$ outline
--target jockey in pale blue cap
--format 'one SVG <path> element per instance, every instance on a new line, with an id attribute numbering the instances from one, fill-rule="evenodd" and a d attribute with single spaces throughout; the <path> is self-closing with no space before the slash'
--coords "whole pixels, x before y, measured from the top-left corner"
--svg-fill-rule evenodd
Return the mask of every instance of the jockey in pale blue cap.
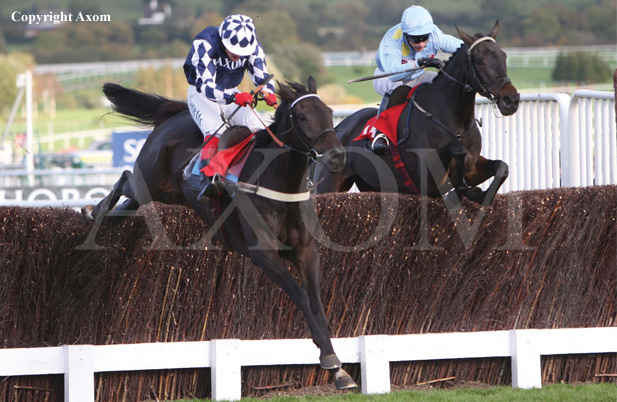
<path id="1" fill-rule="evenodd" d="M 441 51 L 448 53 L 453 53 L 464 43 L 459 39 L 443 33 L 433 22 L 431 14 L 424 8 L 420 6 L 411 6 L 403 12 L 401 23 L 396 25 L 387 31 L 381 42 L 375 58 L 377 66 L 374 74 L 395 73 L 416 68 L 437 66 L 438 60 L 432 60 Z M 386 107 L 389 96 L 395 88 L 402 85 L 415 86 L 424 82 L 431 82 L 438 73 L 420 69 L 416 71 L 397 74 L 373 80 L 373 85 L 376 91 L 384 97 L 380 108 L 380 112 Z M 378 153 L 387 153 L 389 149 L 387 139 L 384 134 L 378 134 L 373 141 L 373 150 Z"/>

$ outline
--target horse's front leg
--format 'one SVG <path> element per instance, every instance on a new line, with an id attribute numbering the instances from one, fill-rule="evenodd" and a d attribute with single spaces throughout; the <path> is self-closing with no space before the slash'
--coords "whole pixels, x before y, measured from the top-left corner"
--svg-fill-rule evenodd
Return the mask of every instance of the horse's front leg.
<path id="1" fill-rule="evenodd" d="M 309 291 L 299 285 L 287 269 L 282 259 L 276 250 L 252 250 L 249 255 L 253 263 L 263 269 L 267 276 L 285 291 L 290 297 L 296 306 L 304 315 L 310 329 L 313 341 L 320 350 L 320 361 L 321 367 L 332 371 L 336 378 L 335 384 L 338 389 L 349 388 L 356 386 L 350 376 L 340 368 L 341 363 L 334 351 L 328 332 L 327 324 L 319 298 L 315 299 L 315 295 L 309 296 Z M 313 301 L 318 302 L 320 307 L 312 306 Z M 309 265 L 315 265 L 312 261 Z"/>
<path id="2" fill-rule="evenodd" d="M 467 150 L 463 143 L 458 139 L 454 139 L 438 152 L 439 157 L 442 163 L 448 170 L 447 174 L 450 181 L 450 184 L 454 190 L 454 194 L 451 192 L 444 197 L 444 201 L 448 208 L 455 208 L 460 205 L 460 200 L 464 195 L 465 197 L 468 190 L 468 186 L 465 177 L 465 159 L 467 155 Z"/>
<path id="3" fill-rule="evenodd" d="M 320 296 L 320 262 L 315 241 L 312 237 L 308 245 L 296 248 L 296 257 L 293 261 L 299 271 L 303 288 L 308 294 L 311 310 L 317 321 L 318 326 L 325 331 L 329 341 L 329 327 Z M 351 377 L 341 367 L 341 363 L 337 356 L 333 353 L 329 355 L 322 354 L 320 357 L 321 367 L 330 370 L 335 378 L 335 386 L 339 389 L 357 388 L 357 385 Z"/>
<path id="4" fill-rule="evenodd" d="M 500 160 L 490 160 L 478 155 L 476 162 L 466 175 L 467 183 L 473 188 L 468 192 L 467 197 L 473 201 L 487 206 L 492 203 L 497 192 L 509 175 L 509 168 L 507 164 Z M 483 191 L 476 187 L 493 176 L 495 178 L 487 190 Z"/>

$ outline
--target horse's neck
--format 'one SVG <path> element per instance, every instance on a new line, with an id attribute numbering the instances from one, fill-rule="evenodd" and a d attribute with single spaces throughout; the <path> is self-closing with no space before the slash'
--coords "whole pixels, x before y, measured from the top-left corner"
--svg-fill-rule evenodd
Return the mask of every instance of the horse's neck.
<path id="1" fill-rule="evenodd" d="M 271 186 L 278 191 L 294 193 L 295 192 L 304 191 L 306 186 L 306 173 L 308 162 L 306 156 L 297 152 L 289 150 L 283 150 L 273 142 L 267 148 L 277 157 L 270 163 L 269 167 L 274 173 L 264 178 L 268 183 L 262 181 L 262 185 L 267 187 Z M 282 132 L 289 130 L 289 126 L 285 125 L 281 125 L 277 131 Z M 289 144 L 290 140 L 287 138 L 280 138 L 284 143 Z M 291 134 L 287 134 L 287 137 Z"/>
<path id="2" fill-rule="evenodd" d="M 433 82 L 432 88 L 436 93 L 432 96 L 437 96 L 437 99 L 443 99 L 447 106 L 436 110 L 434 114 L 441 114 L 452 118 L 457 130 L 463 130 L 468 128 L 475 120 L 475 116 L 474 112 L 475 106 L 476 90 L 467 91 L 466 86 L 449 78 L 445 74 L 440 74 Z M 459 49 L 457 54 L 448 63 L 445 72 L 460 82 L 467 84 L 468 65 L 467 64 L 467 52 L 463 52 L 463 49 Z"/>

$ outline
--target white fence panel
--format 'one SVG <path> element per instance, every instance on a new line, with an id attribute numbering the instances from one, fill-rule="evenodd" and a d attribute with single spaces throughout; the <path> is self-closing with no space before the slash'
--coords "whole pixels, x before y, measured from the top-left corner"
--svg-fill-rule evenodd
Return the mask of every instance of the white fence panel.
<path id="1" fill-rule="evenodd" d="M 74 345 L 58 347 L 18 349 L 0 349 L 0 376 L 65 374 L 65 402 L 94 402 L 94 373 L 101 372 L 193 368 L 211 368 L 212 396 L 214 400 L 239 400 L 241 396 L 241 366 L 318 364 L 318 350 L 310 339 L 264 340 L 245 340 L 228 339 L 212 341 L 114 345 Z M 512 357 L 512 386 L 518 388 L 541 388 L 541 356 L 595 353 L 617 353 L 617 327 L 592 328 L 492 331 L 457 333 L 399 335 L 376 335 L 333 339 L 333 345 L 342 363 L 361 363 L 362 392 L 366 394 L 390 392 L 390 362 L 447 359 Z"/>
<path id="2" fill-rule="evenodd" d="M 569 107 L 568 138 L 564 145 L 565 150 L 564 155 L 565 164 L 564 169 L 564 186 L 583 186 L 613 184 L 617 183 L 617 148 L 615 110 L 615 93 L 584 90 L 578 90 L 573 93 L 571 102 Z"/>
<path id="3" fill-rule="evenodd" d="M 567 126 L 568 112 L 570 97 L 565 94 L 522 94 L 519 109 L 514 115 L 505 117 L 501 115 L 496 107 L 485 98 L 478 98 L 476 102 L 476 118 L 482 122 L 481 128 L 483 145 L 482 155 L 489 159 L 500 159 L 509 164 L 510 175 L 499 191 L 503 193 L 511 191 L 545 189 L 560 187 L 561 183 L 560 164 L 561 140 L 564 130 Z"/>

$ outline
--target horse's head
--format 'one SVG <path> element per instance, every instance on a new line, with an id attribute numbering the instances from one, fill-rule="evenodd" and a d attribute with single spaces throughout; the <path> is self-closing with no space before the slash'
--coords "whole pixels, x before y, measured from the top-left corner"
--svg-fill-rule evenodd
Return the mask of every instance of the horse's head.
<path id="1" fill-rule="evenodd" d="M 499 21 L 497 21 L 488 36 L 478 34 L 471 36 L 456 27 L 458 34 L 467 47 L 469 64 L 471 64 L 471 76 L 469 84 L 476 91 L 482 95 L 496 102 L 502 114 L 507 116 L 513 114 L 517 111 L 520 95 L 511 82 L 507 74 L 506 55 L 504 51 L 496 44 L 495 39 L 499 30 Z"/>
<path id="2" fill-rule="evenodd" d="M 325 163 L 330 172 L 338 172 L 344 168 L 346 159 L 344 148 L 336 136 L 333 126 L 333 116 L 332 111 L 321 99 L 316 92 L 316 82 L 313 77 L 309 77 L 308 84 L 308 89 L 297 83 L 278 84 L 278 93 L 283 101 L 276 112 L 275 121 L 282 121 L 282 114 L 287 114 L 289 118 L 289 129 L 281 130 L 286 138 L 281 138 L 292 150 L 304 152 L 313 160 Z"/>

